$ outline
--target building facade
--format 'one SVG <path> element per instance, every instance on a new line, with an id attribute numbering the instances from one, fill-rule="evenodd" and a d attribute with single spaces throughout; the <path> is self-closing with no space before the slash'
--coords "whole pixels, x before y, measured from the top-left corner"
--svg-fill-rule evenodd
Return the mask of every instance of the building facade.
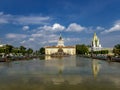
<path id="1" fill-rule="evenodd" d="M 89 51 L 95 51 L 108 50 L 108 54 L 111 55 L 115 54 L 113 52 L 113 48 L 109 48 L 101 47 L 100 41 L 95 32 L 94 35 L 95 36 L 93 36 L 91 48 L 89 48 Z"/>
<path id="2" fill-rule="evenodd" d="M 61 35 L 60 36 L 58 42 L 56 46 L 46 46 L 45 49 L 45 54 L 48 55 L 58 55 L 56 54 L 60 55 L 58 54 L 67 55 L 75 55 L 76 53 L 76 47 L 74 46 L 66 46 L 64 45 L 64 41 Z"/>

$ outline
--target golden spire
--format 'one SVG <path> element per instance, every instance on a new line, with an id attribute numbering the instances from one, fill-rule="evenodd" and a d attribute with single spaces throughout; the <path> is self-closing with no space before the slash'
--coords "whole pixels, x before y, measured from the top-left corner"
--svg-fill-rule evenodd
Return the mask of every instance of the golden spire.
<path id="1" fill-rule="evenodd" d="M 95 31 L 93 38 L 93 40 L 97 40 L 98 38 L 96 34 L 96 33 Z"/>
<path id="2" fill-rule="evenodd" d="M 94 33 L 94 37 L 96 37 L 97 36 L 95 31 Z"/>

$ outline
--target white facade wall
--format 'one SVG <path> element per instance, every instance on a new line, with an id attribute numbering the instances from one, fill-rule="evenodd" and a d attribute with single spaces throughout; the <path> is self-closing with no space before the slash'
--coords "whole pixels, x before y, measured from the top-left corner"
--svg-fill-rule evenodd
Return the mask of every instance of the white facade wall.
<path id="1" fill-rule="evenodd" d="M 63 48 L 63 50 L 66 54 L 67 53 L 71 55 L 75 55 L 76 53 L 76 49 L 74 48 Z"/>
<path id="2" fill-rule="evenodd" d="M 60 48 L 52 47 L 48 48 L 50 47 L 46 47 L 45 49 L 45 53 L 46 55 L 50 55 L 59 51 L 57 50 Z M 75 55 L 76 53 L 76 48 L 75 47 L 69 48 L 67 47 L 68 48 L 63 47 L 65 48 L 62 48 L 64 53 L 67 53 L 71 55 Z"/>
<path id="3" fill-rule="evenodd" d="M 53 54 L 51 53 L 56 53 L 58 50 L 58 48 L 45 48 L 45 54 L 48 55 Z"/>

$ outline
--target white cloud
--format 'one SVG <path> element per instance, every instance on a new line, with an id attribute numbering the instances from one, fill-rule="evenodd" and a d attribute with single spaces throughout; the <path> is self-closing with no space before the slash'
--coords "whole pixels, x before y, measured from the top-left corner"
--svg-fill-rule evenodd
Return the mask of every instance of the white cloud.
<path id="1" fill-rule="evenodd" d="M 24 24 L 22 25 L 27 24 L 47 24 L 47 21 L 51 20 L 50 19 L 50 17 L 36 16 L 20 16 L 15 19 L 15 23 Z"/>
<path id="2" fill-rule="evenodd" d="M 28 26 L 23 26 L 23 29 L 24 31 L 29 30 L 30 27 Z"/>
<path id="3" fill-rule="evenodd" d="M 104 30 L 106 28 L 100 27 L 102 26 L 98 26 L 97 25 L 96 30 Z"/>
<path id="4" fill-rule="evenodd" d="M 5 15 L 3 12 L 0 12 L 0 24 L 4 24 L 9 23 L 9 19 L 10 20 L 12 16 L 8 14 Z"/>
<path id="5" fill-rule="evenodd" d="M 2 18 L 0 18 L 0 24 L 5 24 L 9 22 L 5 19 L 3 18 Z"/>
<path id="6" fill-rule="evenodd" d="M 38 37 L 38 38 L 43 36 L 43 34 L 37 33 L 33 34 L 30 36 L 34 38 Z"/>
<path id="7" fill-rule="evenodd" d="M 65 29 L 65 27 L 57 23 L 55 23 L 52 28 L 54 30 L 60 30 L 61 31 Z"/>
<path id="8" fill-rule="evenodd" d="M 109 29 L 105 30 L 106 31 L 101 32 L 101 34 L 110 33 L 111 32 L 120 31 L 120 23 L 116 23 L 114 26 Z"/>
<path id="9" fill-rule="evenodd" d="M 3 12 L 0 12 L 0 16 L 4 14 Z"/>
<path id="10" fill-rule="evenodd" d="M 79 41 L 81 39 L 79 38 L 65 38 L 65 41 L 69 41 L 70 42 L 75 41 Z"/>
<path id="11" fill-rule="evenodd" d="M 34 41 L 36 39 L 32 38 L 29 38 L 29 41 Z"/>
<path id="12" fill-rule="evenodd" d="M 100 26 L 95 27 L 91 26 L 89 27 L 84 27 L 86 28 L 85 31 L 85 32 L 89 34 L 92 33 L 96 32 L 100 32 L 104 30 L 105 30 L 105 28 Z"/>
<path id="13" fill-rule="evenodd" d="M 38 28 L 40 29 L 48 31 L 54 31 L 52 32 L 62 31 L 66 28 L 65 27 L 57 23 L 53 24 L 52 26 L 48 26 L 46 25 L 42 27 Z"/>
<path id="14" fill-rule="evenodd" d="M 24 34 L 20 34 L 10 33 L 8 34 L 6 34 L 6 38 L 11 39 L 22 39 L 27 37 L 28 36 Z"/>
<path id="15" fill-rule="evenodd" d="M 39 29 L 48 31 L 52 30 L 52 26 L 50 26 L 44 25 L 43 27 L 39 27 Z"/>
<path id="16" fill-rule="evenodd" d="M 54 23 L 54 24 L 50 26 L 51 25 L 45 25 L 38 28 L 37 29 L 36 31 L 38 31 L 38 30 L 43 32 L 47 32 L 45 33 L 50 32 L 48 33 L 53 32 L 53 33 L 56 32 L 63 31 L 63 30 L 67 32 L 80 32 L 87 29 L 86 27 L 82 27 L 81 25 L 75 23 L 71 23 L 67 28 L 64 26 L 58 23 Z M 34 30 L 35 32 L 35 29 Z"/>
<path id="17" fill-rule="evenodd" d="M 13 24 L 20 24 L 24 25 L 37 24 L 47 24 L 50 20 L 51 18 L 48 16 L 34 15 L 27 15 L 29 16 L 20 15 L 22 16 L 18 15 L 5 14 L 2 12 L 0 12 L 0 24 L 4 24 L 8 23 Z"/>
<path id="18" fill-rule="evenodd" d="M 67 31 L 80 32 L 86 29 L 84 28 L 86 27 L 82 27 L 81 25 L 75 23 L 71 23 L 66 30 Z"/>
<path id="19" fill-rule="evenodd" d="M 57 38 L 56 40 L 50 40 L 49 43 L 56 43 L 58 42 Z M 57 45 L 58 44 L 56 44 L 56 45 Z"/>
<path id="20" fill-rule="evenodd" d="M 26 40 L 24 40 L 19 43 L 23 44 L 26 43 Z"/>

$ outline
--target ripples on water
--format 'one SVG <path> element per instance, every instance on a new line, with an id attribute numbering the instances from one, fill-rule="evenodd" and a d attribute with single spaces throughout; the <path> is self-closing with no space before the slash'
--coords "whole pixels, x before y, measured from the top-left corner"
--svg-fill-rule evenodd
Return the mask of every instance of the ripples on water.
<path id="1" fill-rule="evenodd" d="M 84 58 L 76 56 L 70 56 L 72 57 L 53 58 L 47 57 L 43 58 L 43 57 L 41 58 L 46 60 L 43 60 L 37 59 L 31 60 L 8 62 L 0 63 L 0 90 L 120 90 L 120 63 L 112 62 L 110 63 L 105 61 L 87 58 Z"/>

